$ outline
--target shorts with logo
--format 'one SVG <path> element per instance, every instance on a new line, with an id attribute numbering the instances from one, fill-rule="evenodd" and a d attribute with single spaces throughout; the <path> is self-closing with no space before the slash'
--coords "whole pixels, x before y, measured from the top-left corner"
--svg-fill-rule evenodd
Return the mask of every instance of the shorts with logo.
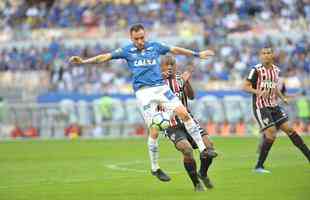
<path id="1" fill-rule="evenodd" d="M 190 135 L 187 131 L 184 125 L 183 124 L 179 124 L 175 127 L 171 127 L 165 130 L 165 133 L 172 142 L 176 145 L 179 141 L 184 140 L 182 139 L 188 140 L 191 145 L 193 149 L 197 149 L 198 147 L 197 145 Z M 201 136 L 207 135 L 207 133 L 203 128 L 199 126 Z"/>
<path id="2" fill-rule="evenodd" d="M 148 87 L 142 88 L 136 91 L 135 95 L 136 95 L 138 106 L 148 127 L 150 127 L 150 126 L 152 122 L 152 118 L 158 111 L 158 105 L 160 104 L 168 114 L 171 117 L 174 113 L 174 111 L 177 107 L 182 105 L 182 103 L 179 99 L 171 90 L 168 85 L 159 85 L 161 86 Z"/>
<path id="3" fill-rule="evenodd" d="M 256 119 L 259 124 L 261 131 L 263 131 L 268 128 L 274 126 L 278 129 L 283 123 L 288 121 L 288 116 L 281 106 L 276 106 L 274 107 L 267 107 L 254 109 L 254 115 Z"/>

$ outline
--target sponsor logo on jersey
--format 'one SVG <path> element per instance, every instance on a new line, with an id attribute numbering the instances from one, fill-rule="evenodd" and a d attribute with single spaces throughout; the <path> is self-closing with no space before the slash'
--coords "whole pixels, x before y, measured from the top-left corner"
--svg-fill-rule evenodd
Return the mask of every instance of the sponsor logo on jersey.
<path id="1" fill-rule="evenodd" d="M 156 59 L 139 59 L 134 61 L 134 66 L 138 67 L 151 65 L 155 65 L 157 64 Z"/>
<path id="2" fill-rule="evenodd" d="M 264 81 L 262 81 L 261 86 L 261 88 L 272 89 L 276 88 L 277 84 L 275 82 L 268 80 Z"/>

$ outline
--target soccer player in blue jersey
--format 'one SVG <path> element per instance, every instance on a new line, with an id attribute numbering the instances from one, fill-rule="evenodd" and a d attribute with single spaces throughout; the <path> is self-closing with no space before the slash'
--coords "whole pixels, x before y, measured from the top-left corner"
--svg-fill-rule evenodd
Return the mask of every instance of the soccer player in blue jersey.
<path id="1" fill-rule="evenodd" d="M 74 56 L 69 59 L 69 62 L 76 64 L 97 64 L 106 62 L 112 59 L 125 59 L 132 74 L 133 88 L 141 111 L 146 124 L 150 127 L 153 115 L 158 112 L 157 107 L 159 104 L 163 106 L 163 108 L 171 114 L 176 114 L 184 123 L 186 129 L 196 143 L 201 153 L 202 154 L 206 154 L 206 147 L 201 137 L 199 128 L 187 111 L 186 107 L 181 102 L 164 82 L 161 72 L 160 61 L 160 56 L 169 52 L 176 55 L 192 56 L 202 59 L 206 59 L 214 55 L 214 51 L 208 50 L 198 52 L 179 47 L 171 46 L 158 42 L 146 40 L 144 27 L 140 24 L 135 24 L 130 29 L 130 38 L 132 43 L 115 50 L 109 53 L 102 54 L 88 59 L 83 59 L 78 56 Z M 151 131 L 157 132 L 156 128 L 151 128 Z"/>

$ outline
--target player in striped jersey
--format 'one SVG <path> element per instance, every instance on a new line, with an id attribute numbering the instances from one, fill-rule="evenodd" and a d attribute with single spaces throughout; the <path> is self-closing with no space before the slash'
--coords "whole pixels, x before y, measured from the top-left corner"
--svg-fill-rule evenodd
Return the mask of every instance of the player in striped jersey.
<path id="1" fill-rule="evenodd" d="M 169 138 L 175 145 L 176 149 L 183 153 L 184 161 L 184 166 L 188 174 L 192 181 L 196 191 L 204 190 L 200 183 L 199 178 L 201 179 L 207 188 L 212 188 L 213 186 L 207 174 L 209 168 L 212 162 L 213 158 L 217 156 L 212 143 L 209 139 L 207 134 L 204 129 L 200 128 L 202 138 L 207 148 L 207 154 L 201 154 L 200 158 L 201 162 L 199 173 L 197 173 L 196 164 L 193 155 L 193 149 L 197 149 L 197 146 L 189 134 L 186 130 L 183 123 L 179 118 L 175 116 L 170 120 L 171 127 L 166 130 L 166 134 Z M 194 93 L 191 87 L 189 80 L 191 76 L 191 71 L 185 71 L 182 75 L 176 71 L 176 65 L 174 57 L 170 56 L 164 56 L 161 63 L 163 76 L 166 83 L 168 85 L 175 95 L 179 97 L 183 104 L 189 111 L 187 99 L 194 99 Z M 157 140 L 158 134 L 150 134 L 149 139 Z M 158 163 L 158 160 L 153 158 L 151 151 L 150 154 L 150 159 L 152 163 Z M 150 150 L 150 144 L 148 149 Z M 157 153 L 157 159 L 158 157 L 158 151 Z M 200 127 L 198 123 L 196 124 Z"/>
<path id="2" fill-rule="evenodd" d="M 263 48 L 260 52 L 260 56 L 261 64 L 256 65 L 250 72 L 244 84 L 243 88 L 244 90 L 253 94 L 253 112 L 255 117 L 259 124 L 261 131 L 264 135 L 263 142 L 259 153 L 259 157 L 255 167 L 255 171 L 261 173 L 270 173 L 270 171 L 264 169 L 264 163 L 271 148 L 276 138 L 277 129 L 280 129 L 286 133 L 297 148 L 299 148 L 308 160 L 310 163 L 310 153 L 309 149 L 297 132 L 288 125 L 288 117 L 282 108 L 278 105 L 277 100 L 278 96 L 286 105 L 288 102 L 285 96 L 281 92 L 278 85 L 279 83 L 279 69 L 273 62 L 274 54 L 272 48 Z"/>

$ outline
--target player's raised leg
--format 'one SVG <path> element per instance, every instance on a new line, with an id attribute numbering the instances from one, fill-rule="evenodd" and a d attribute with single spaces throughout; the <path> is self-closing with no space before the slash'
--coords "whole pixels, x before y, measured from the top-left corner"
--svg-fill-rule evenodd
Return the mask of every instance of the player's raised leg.
<path id="1" fill-rule="evenodd" d="M 286 133 L 292 142 L 304 155 L 308 160 L 310 163 L 310 151 L 308 147 L 304 142 L 303 140 L 295 130 L 289 126 L 288 122 L 283 122 L 285 123 L 281 124 L 279 128 Z"/>
<path id="2" fill-rule="evenodd" d="M 200 133 L 200 128 L 199 126 L 193 119 L 187 111 L 187 109 L 182 105 L 178 105 L 174 110 L 177 115 L 184 123 L 184 125 L 187 131 L 196 143 L 201 153 L 206 154 L 206 147 L 203 141 L 202 137 Z"/>
<path id="3" fill-rule="evenodd" d="M 152 175 L 156 176 L 159 180 L 166 182 L 171 180 L 171 179 L 164 171 L 160 169 L 158 161 L 159 159 L 159 154 L 158 135 L 158 130 L 155 128 L 151 128 L 149 129 L 148 144 L 148 148 L 149 156 L 151 164 L 151 171 Z"/>

